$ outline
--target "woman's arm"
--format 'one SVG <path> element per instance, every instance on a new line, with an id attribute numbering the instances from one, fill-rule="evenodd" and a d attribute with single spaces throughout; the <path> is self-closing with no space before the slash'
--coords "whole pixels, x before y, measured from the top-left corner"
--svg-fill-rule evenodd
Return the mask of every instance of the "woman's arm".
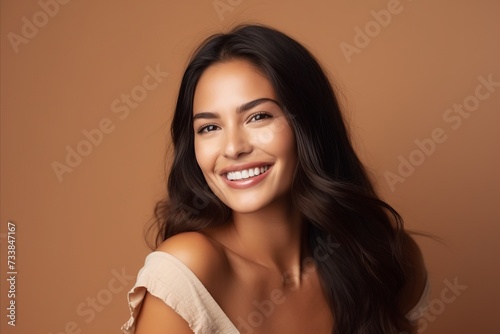
<path id="1" fill-rule="evenodd" d="M 177 258 L 187 266 L 203 284 L 209 291 L 213 291 L 216 287 L 223 290 L 225 282 L 223 278 L 227 276 L 227 265 L 220 251 L 208 237 L 198 232 L 184 232 L 169 238 L 160 245 L 157 250 L 167 253 Z M 193 334 L 186 320 L 176 312 L 162 300 L 147 292 L 137 319 L 135 334 Z"/>
<path id="2" fill-rule="evenodd" d="M 165 304 L 162 300 L 152 295 L 148 292 L 145 297 L 142 307 L 137 318 L 135 334 L 169 334 L 173 333 L 184 334 L 193 334 L 193 331 L 189 327 L 187 322 L 171 308 Z"/>

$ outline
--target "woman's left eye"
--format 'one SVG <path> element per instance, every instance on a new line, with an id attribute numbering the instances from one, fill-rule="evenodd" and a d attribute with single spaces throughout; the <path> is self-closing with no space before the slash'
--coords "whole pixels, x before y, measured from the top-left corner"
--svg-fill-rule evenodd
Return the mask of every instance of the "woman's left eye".
<path id="1" fill-rule="evenodd" d="M 258 121 L 263 119 L 272 117 L 272 115 L 268 113 L 262 112 L 261 112 L 254 115 L 250 118 L 250 121 L 255 120 L 253 121 Z"/>

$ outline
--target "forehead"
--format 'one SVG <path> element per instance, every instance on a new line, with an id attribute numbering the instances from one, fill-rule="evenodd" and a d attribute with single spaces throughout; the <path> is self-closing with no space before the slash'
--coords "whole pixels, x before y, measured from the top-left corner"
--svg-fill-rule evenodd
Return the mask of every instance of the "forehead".
<path id="1" fill-rule="evenodd" d="M 207 68 L 201 76 L 195 90 L 193 105 L 193 112 L 202 111 L 233 108 L 246 102 L 264 97 L 276 99 L 276 95 L 273 87 L 270 82 L 257 67 L 245 60 L 232 60 L 227 62 L 216 63 Z"/>

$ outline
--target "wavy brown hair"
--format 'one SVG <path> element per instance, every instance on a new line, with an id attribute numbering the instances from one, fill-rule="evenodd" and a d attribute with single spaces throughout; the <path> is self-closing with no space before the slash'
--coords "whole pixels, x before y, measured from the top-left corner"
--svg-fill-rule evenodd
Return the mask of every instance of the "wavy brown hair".
<path id="1" fill-rule="evenodd" d="M 317 262 L 319 276 L 335 322 L 333 333 L 396 333 L 409 325 L 399 307 L 399 295 L 407 281 L 402 249 L 404 234 L 402 218 L 394 209 L 378 197 L 362 164 L 354 150 L 332 85 L 314 56 L 292 38 L 274 29 L 259 25 L 240 26 L 225 34 L 216 34 L 205 40 L 196 50 L 183 75 L 171 128 L 172 143 L 174 148 L 173 159 L 167 182 L 167 197 L 155 206 L 155 225 L 158 229 L 156 245 L 174 235 L 188 231 L 198 231 L 211 226 L 226 224 L 231 217 L 231 210 L 209 188 L 195 159 L 193 120 L 193 100 L 197 82 L 204 71 L 213 64 L 238 59 L 247 60 L 257 67 L 271 82 L 295 135 L 298 155 L 298 164 L 291 189 L 293 204 L 302 213 L 308 228 L 308 246 L 311 252 L 329 241 L 341 244 L 327 258 Z"/>

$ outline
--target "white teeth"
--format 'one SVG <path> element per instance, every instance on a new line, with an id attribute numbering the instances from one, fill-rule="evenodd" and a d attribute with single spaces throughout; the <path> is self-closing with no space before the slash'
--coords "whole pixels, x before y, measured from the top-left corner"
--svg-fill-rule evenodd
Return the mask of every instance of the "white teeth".
<path id="1" fill-rule="evenodd" d="M 269 169 L 269 166 L 266 166 L 262 167 L 257 167 L 245 170 L 230 172 L 227 173 L 226 176 L 228 180 L 237 180 L 250 178 L 254 176 L 256 176 L 263 173 Z"/>

